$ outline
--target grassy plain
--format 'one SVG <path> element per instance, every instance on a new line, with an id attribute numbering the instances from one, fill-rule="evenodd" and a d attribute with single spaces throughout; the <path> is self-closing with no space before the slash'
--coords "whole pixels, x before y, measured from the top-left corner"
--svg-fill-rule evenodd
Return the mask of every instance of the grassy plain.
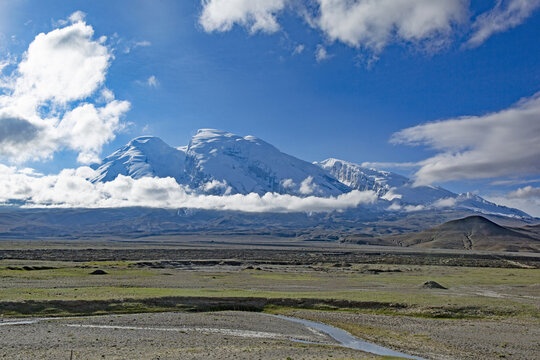
<path id="1" fill-rule="evenodd" d="M 348 264 L 339 267 L 334 264 L 320 264 L 316 266 L 294 265 L 268 265 L 255 267 L 251 265 L 177 266 L 164 266 L 162 262 L 108 261 L 75 262 L 14 260 L 5 259 L 0 261 L 0 304 L 33 301 L 96 301 L 121 300 L 133 304 L 135 300 L 178 297 L 296 299 L 344 300 L 359 303 L 377 303 L 377 307 L 354 304 L 348 310 L 442 318 L 503 316 L 540 317 L 537 295 L 540 288 L 540 269 L 504 268 L 474 268 L 470 267 Z M 426 289 L 421 285 L 429 280 L 438 282 L 449 289 Z M 107 271 L 106 275 L 90 275 L 96 269 Z M 341 306 L 331 305 L 327 309 L 336 309 Z M 264 306 L 278 306 L 272 303 Z M 119 304 L 115 309 L 122 310 Z"/>
<path id="2" fill-rule="evenodd" d="M 533 357 L 540 353 L 540 343 L 535 343 L 540 327 L 540 261 L 535 256 L 445 253 L 431 254 L 376 252 L 369 254 L 347 248 L 318 251 L 302 249 L 255 250 L 251 249 L 128 249 L 88 248 L 62 249 L 55 244 L 55 248 L 0 251 L 0 315 L 5 319 L 10 317 L 139 314 L 142 324 L 150 313 L 172 312 L 177 313 L 206 312 L 220 310 L 237 310 L 289 315 L 326 323 L 378 344 L 435 359 L 459 358 L 486 359 L 497 357 L 514 358 Z M 447 289 L 424 288 L 423 283 L 433 280 Z M 103 270 L 107 274 L 91 275 L 95 270 Z"/>

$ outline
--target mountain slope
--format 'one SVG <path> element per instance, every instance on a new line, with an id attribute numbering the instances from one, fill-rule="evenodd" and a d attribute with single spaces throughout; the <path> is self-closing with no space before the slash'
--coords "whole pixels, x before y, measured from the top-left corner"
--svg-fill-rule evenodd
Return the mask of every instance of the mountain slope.
<path id="1" fill-rule="evenodd" d="M 173 177 L 178 183 L 184 183 L 184 166 L 186 157 L 185 153 L 168 145 L 157 137 L 144 136 L 133 139 L 126 145 L 104 159 L 101 166 L 97 169 L 98 175 L 92 180 L 105 182 L 114 180 L 119 175 L 129 176 L 135 179 L 148 176 L 155 177 Z"/>
<path id="2" fill-rule="evenodd" d="M 337 195 L 350 191 L 349 187 L 339 182 L 325 171 L 312 164 L 281 152 L 273 146 L 253 136 L 242 137 L 229 133 L 211 129 L 202 129 L 193 137 L 187 149 L 186 172 L 193 187 L 205 190 L 210 186 L 218 185 L 232 193 L 238 193 L 245 194 L 254 192 L 260 194 L 271 192 L 304 196 L 310 195 L 325 196 Z"/>
<path id="3" fill-rule="evenodd" d="M 442 198 L 452 197 L 457 195 L 440 187 L 426 186 L 413 187 L 411 181 L 406 177 L 391 172 L 361 167 L 360 165 L 337 159 L 331 158 L 315 164 L 326 170 L 340 181 L 354 189 L 363 190 L 373 190 L 381 197 L 388 200 L 399 199 L 404 203 L 414 205 L 426 205 L 434 202 Z"/>
<path id="4" fill-rule="evenodd" d="M 465 218 L 447 222 L 439 226 L 413 234 L 407 234 L 390 237 L 393 243 L 402 246 L 410 246 L 428 248 L 461 249 L 472 250 L 515 251 L 540 251 L 540 238 L 527 235 L 499 225 L 481 216 L 470 216 Z"/>
<path id="5" fill-rule="evenodd" d="M 91 181 L 96 182 L 106 182 L 114 180 L 118 175 L 130 176 L 136 179 L 143 177 L 172 177 L 180 184 L 187 186 L 198 193 L 215 195 L 256 193 L 261 195 L 269 192 L 299 196 L 337 196 L 355 189 L 362 191 L 373 190 L 381 200 L 374 205 L 378 211 L 389 211 L 394 212 L 442 209 L 455 209 L 520 218 L 530 218 L 527 214 L 519 210 L 497 205 L 470 193 L 458 195 L 440 187 L 430 186 L 421 186 L 415 187 L 410 179 L 391 172 L 365 168 L 360 165 L 336 159 L 328 159 L 321 162 L 312 164 L 281 152 L 273 146 L 253 136 L 242 137 L 231 133 L 210 129 L 202 129 L 197 132 L 187 146 L 175 148 L 171 147 L 158 138 L 147 136 L 136 138 L 106 158 L 97 170 L 97 174 Z"/>
<path id="6" fill-rule="evenodd" d="M 531 217 L 520 210 L 498 205 L 488 201 L 473 193 L 456 194 L 443 188 L 434 186 L 414 186 L 411 180 L 403 176 L 390 172 L 366 168 L 354 163 L 331 158 L 316 164 L 327 171 L 340 181 L 354 189 L 363 190 L 373 190 L 382 198 L 393 202 L 393 208 L 400 209 L 401 206 L 416 206 L 465 209 L 487 214 L 492 214 L 515 217 Z"/>

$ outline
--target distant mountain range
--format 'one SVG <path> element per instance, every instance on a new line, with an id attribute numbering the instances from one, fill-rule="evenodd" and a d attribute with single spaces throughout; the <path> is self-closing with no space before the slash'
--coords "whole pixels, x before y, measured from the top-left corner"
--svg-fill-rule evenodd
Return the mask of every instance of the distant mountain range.
<path id="1" fill-rule="evenodd" d="M 518 218 L 531 218 L 526 212 L 492 203 L 472 193 L 457 194 L 440 187 L 430 186 L 414 186 L 411 180 L 395 173 L 368 168 L 356 164 L 333 158 L 314 163 L 307 162 L 282 152 L 267 142 L 252 136 L 243 137 L 226 132 L 210 129 L 202 129 L 197 132 L 187 146 L 175 148 L 168 145 L 157 137 L 146 136 L 136 138 L 103 160 L 101 166 L 95 168 L 98 174 L 92 182 L 106 182 L 114 180 L 118 175 L 130 176 L 136 179 L 144 177 L 172 177 L 179 183 L 199 193 L 219 195 L 256 193 L 261 195 L 270 192 L 300 196 L 335 196 L 355 190 L 375 192 L 380 200 L 374 206 L 378 211 L 393 212 L 406 212 L 430 209 L 462 210 Z"/>

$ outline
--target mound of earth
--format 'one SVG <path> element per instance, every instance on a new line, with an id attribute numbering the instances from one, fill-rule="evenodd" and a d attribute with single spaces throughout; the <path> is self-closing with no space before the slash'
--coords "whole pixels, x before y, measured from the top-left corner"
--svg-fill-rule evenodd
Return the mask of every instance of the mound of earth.
<path id="1" fill-rule="evenodd" d="M 90 273 L 90 275 L 102 275 L 109 274 L 106 271 L 99 269 L 97 270 L 96 270 Z"/>
<path id="2" fill-rule="evenodd" d="M 391 241 L 396 245 L 429 248 L 454 249 L 479 250 L 504 251 L 519 251 L 540 252 L 540 237 L 530 233 L 519 232 L 497 224 L 481 216 L 470 216 L 464 218 L 447 222 L 439 226 L 419 232 L 411 234 L 405 234 L 391 237 Z"/>
<path id="3" fill-rule="evenodd" d="M 422 288 L 433 289 L 447 289 L 447 288 L 438 283 L 434 281 L 426 281 L 422 286 Z"/>

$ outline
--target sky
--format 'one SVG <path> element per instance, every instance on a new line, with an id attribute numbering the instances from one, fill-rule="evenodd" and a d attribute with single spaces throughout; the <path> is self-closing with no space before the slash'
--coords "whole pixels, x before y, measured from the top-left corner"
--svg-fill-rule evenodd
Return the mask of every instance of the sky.
<path id="1" fill-rule="evenodd" d="M 332 157 L 408 175 L 419 185 L 440 185 L 456 192 L 474 191 L 490 200 L 540 215 L 540 0 L 249 0 L 63 1 L 0 0 L 0 166 L 16 176 L 55 176 L 65 169 L 75 169 L 95 163 L 136 136 L 156 135 L 172 146 L 186 145 L 199 128 L 214 128 L 262 138 L 282 151 L 311 162 Z"/>

